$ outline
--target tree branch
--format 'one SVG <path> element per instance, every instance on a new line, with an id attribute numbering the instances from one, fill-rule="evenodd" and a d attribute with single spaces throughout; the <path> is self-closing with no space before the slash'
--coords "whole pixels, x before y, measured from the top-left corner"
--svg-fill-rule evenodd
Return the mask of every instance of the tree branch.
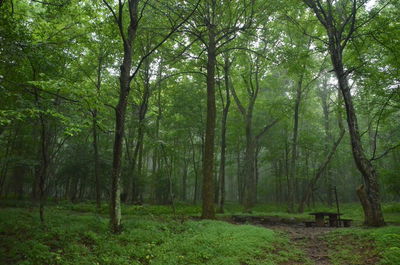
<path id="1" fill-rule="evenodd" d="M 130 75 L 130 80 L 131 80 L 135 77 L 144 61 L 150 56 L 162 45 L 169 39 L 171 35 L 175 33 L 182 25 L 186 23 L 190 17 L 194 14 L 199 5 L 201 1 L 202 0 L 198 0 L 198 1 L 195 7 L 189 15 L 182 21 L 176 26 L 172 28 L 172 30 L 155 46 L 145 55 L 142 57 L 137 65 L 135 70 L 131 76 Z"/>
<path id="2" fill-rule="evenodd" d="M 280 119 L 275 119 L 273 122 L 265 126 L 261 132 L 257 135 L 255 139 L 257 140 L 255 141 L 259 141 L 269 129 L 273 127 L 279 120 Z"/>

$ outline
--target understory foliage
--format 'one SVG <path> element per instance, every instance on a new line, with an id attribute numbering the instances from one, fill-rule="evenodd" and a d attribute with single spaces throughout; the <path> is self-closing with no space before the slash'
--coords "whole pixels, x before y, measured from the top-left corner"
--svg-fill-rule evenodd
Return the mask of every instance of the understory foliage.
<path id="1" fill-rule="evenodd" d="M 200 208 L 188 205 L 177 205 L 177 215 L 173 215 L 171 207 L 165 206 L 125 206 L 126 219 L 122 233 L 116 236 L 109 231 L 106 205 L 102 205 L 101 215 L 97 214 L 95 204 L 91 203 L 74 204 L 63 202 L 49 207 L 49 220 L 45 226 L 41 225 L 37 211 L 30 204 L 16 201 L 1 202 L 0 215 L 0 263 L 5 264 L 157 264 L 227 264 L 282 264 L 294 262 L 305 264 L 312 264 L 304 250 L 293 244 L 285 233 L 251 225 L 239 225 L 226 222 L 232 214 L 240 214 L 240 205 L 227 205 L 228 214 L 219 216 L 223 221 L 201 221 L 192 217 L 199 214 Z M 385 265 L 397 264 L 400 260 L 400 228 L 396 226 L 388 226 L 383 228 L 345 228 L 334 230 L 325 234 L 323 240 L 329 243 L 328 258 L 334 264 L 365 264 L 369 262 Z M 309 220 L 308 214 L 287 214 L 282 206 L 270 205 L 258 205 L 255 214 L 290 220 Z M 344 205 L 342 210 L 345 217 L 354 219 L 356 225 L 362 222 L 362 211 L 358 205 Z M 400 222 L 400 210 L 396 204 L 384 205 L 384 213 L 389 222 Z M 320 206 L 309 210 L 317 211 L 332 210 Z"/>
<path id="2" fill-rule="evenodd" d="M 107 218 L 90 213 L 65 210 L 60 207 L 51 207 L 50 220 L 45 227 L 41 226 L 37 214 L 27 209 L 9 208 L 0 209 L 0 216 L 2 221 L 0 225 L 0 263 L 5 264 L 142 264 L 242 264 L 275 264 L 292 258 L 304 259 L 301 252 L 290 249 L 288 238 L 266 229 L 248 225 L 238 226 L 219 221 L 187 221 L 174 220 L 168 215 L 163 217 L 136 215 L 128 215 L 124 224 L 124 231 L 119 235 L 114 235 L 109 232 Z"/>

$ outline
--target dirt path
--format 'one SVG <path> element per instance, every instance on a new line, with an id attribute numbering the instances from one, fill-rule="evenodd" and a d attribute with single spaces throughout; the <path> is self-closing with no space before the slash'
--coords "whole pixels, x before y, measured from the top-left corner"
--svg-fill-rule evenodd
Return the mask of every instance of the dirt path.
<path id="1" fill-rule="evenodd" d="M 293 244 L 293 246 L 303 251 L 308 259 L 315 264 L 320 265 L 328 265 L 332 264 L 329 258 L 329 248 L 328 244 L 324 238 L 325 234 L 336 228 L 324 227 L 314 227 L 306 228 L 302 223 L 297 221 L 271 217 L 244 217 L 236 216 L 232 222 L 239 224 L 244 222 L 263 227 L 283 233 L 288 236 Z M 299 264 L 305 264 L 301 262 L 292 261 L 284 264 L 284 265 Z"/>
<path id="2" fill-rule="evenodd" d="M 303 252 L 308 261 L 299 261 L 293 260 L 280 264 L 282 265 L 305 264 L 328 265 L 333 264 L 328 255 L 335 253 L 335 259 L 336 263 L 347 264 L 358 264 L 369 265 L 376 264 L 379 260 L 379 256 L 370 239 L 366 237 L 364 238 L 360 237 L 355 234 L 351 234 L 339 236 L 334 239 L 329 247 L 326 237 L 328 233 L 339 228 L 323 227 L 305 227 L 302 221 L 294 218 L 283 218 L 275 216 L 232 216 L 231 223 L 240 224 L 249 224 L 270 229 L 288 236 L 294 249 L 298 249 Z"/>
<path id="3" fill-rule="evenodd" d="M 328 265 L 332 264 L 328 258 L 328 254 L 329 248 L 327 242 L 323 238 L 324 235 L 329 232 L 335 228 L 320 228 L 318 227 L 306 228 L 300 225 L 267 225 L 263 224 L 262 226 L 276 231 L 283 232 L 288 235 L 292 242 L 294 246 L 298 248 L 303 250 L 306 255 L 310 260 L 316 264 L 321 265 Z M 292 262 L 287 264 L 302 264 L 300 263 Z"/>

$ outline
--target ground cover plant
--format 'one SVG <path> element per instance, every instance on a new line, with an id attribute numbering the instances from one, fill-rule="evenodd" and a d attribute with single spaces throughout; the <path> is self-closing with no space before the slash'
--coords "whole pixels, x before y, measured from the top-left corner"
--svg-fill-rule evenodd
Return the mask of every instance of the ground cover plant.
<path id="1" fill-rule="evenodd" d="M 294 238 L 291 230 L 282 229 L 278 226 L 262 226 L 252 223 L 236 224 L 225 214 L 218 215 L 219 221 L 203 221 L 192 213 L 200 212 L 200 207 L 177 204 L 176 211 L 180 214 L 174 215 L 171 206 L 132 206 L 124 205 L 123 211 L 126 218 L 122 234 L 115 235 L 110 232 L 106 212 L 97 213 L 95 203 L 86 203 L 74 204 L 63 202 L 49 206 L 50 221 L 44 226 L 40 223 L 39 215 L 32 204 L 15 201 L 3 201 L 0 210 L 0 260 L 2 264 L 169 264 L 315 264 L 307 250 L 314 239 L 306 239 L 307 234 L 318 228 L 301 228 L 300 238 Z M 399 260 L 399 246 L 400 226 L 389 226 L 382 228 L 366 228 L 358 226 L 350 228 L 340 228 L 316 235 L 322 237 L 320 242 L 328 242 L 327 259 L 333 264 L 396 264 Z M 283 208 L 276 205 L 259 205 L 258 210 L 253 216 L 273 216 L 283 218 L 296 218 L 300 220 L 309 217 L 305 214 L 281 214 Z M 355 220 L 362 220 L 362 212 L 355 204 L 343 205 L 343 212 L 353 212 Z M 384 211 L 396 217 L 393 221 L 400 216 L 398 209 L 392 203 L 384 206 Z M 231 204 L 233 214 L 240 206 Z"/>
<path id="2" fill-rule="evenodd" d="M 276 264 L 291 259 L 306 260 L 301 250 L 293 250 L 290 246 L 288 238 L 271 230 L 249 225 L 236 225 L 221 221 L 177 220 L 168 215 L 160 216 L 139 214 L 134 216 L 128 213 L 122 234 L 114 235 L 109 231 L 109 226 L 106 217 L 90 212 L 59 209 L 62 207 L 51 207 L 51 221 L 43 227 L 36 212 L 25 208 L 1 208 L 0 213 L 1 220 L 0 227 L 1 240 L 0 247 L 1 264 L 172 264 Z"/>

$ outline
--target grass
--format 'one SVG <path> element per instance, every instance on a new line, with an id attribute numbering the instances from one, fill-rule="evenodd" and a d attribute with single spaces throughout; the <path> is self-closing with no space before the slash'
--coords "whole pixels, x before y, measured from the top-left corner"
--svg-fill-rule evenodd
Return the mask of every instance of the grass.
<path id="1" fill-rule="evenodd" d="M 388 227 L 376 228 L 361 228 L 339 229 L 332 232 L 326 237 L 331 248 L 330 257 L 334 264 L 347 264 L 351 265 L 374 264 L 389 265 L 400 264 L 400 226 L 386 226 Z"/>
<path id="2" fill-rule="evenodd" d="M 173 217 L 171 206 L 132 206 L 122 205 L 124 230 L 119 236 L 109 233 L 108 224 L 107 205 L 103 204 L 98 214 L 93 203 L 71 204 L 67 202 L 51 203 L 46 208 L 46 226 L 41 226 L 37 208 L 29 202 L 19 201 L 0 201 L 0 264 L 111 264 L 153 264 L 157 265 L 180 264 L 293 264 L 307 264 L 311 263 L 303 252 L 292 244 L 284 233 L 249 225 L 234 225 L 219 221 L 193 221 L 187 216 L 199 216 L 200 206 L 177 203 L 176 208 L 177 216 Z M 400 264 L 400 226 L 389 226 L 382 228 L 366 229 L 358 226 L 348 229 L 337 229 L 325 236 L 331 246 L 330 258 L 334 264 L 365 264 L 370 261 L 378 261 L 382 264 Z M 307 212 L 314 211 L 335 211 L 335 209 L 318 206 L 302 214 L 288 214 L 282 206 L 264 204 L 255 207 L 253 215 L 271 216 L 286 218 L 311 219 Z M 344 217 L 353 219 L 360 225 L 364 217 L 361 208 L 356 204 L 345 204 L 340 207 Z M 400 204 L 383 204 L 385 221 L 400 224 Z M 242 207 L 228 203 L 225 214 L 217 215 L 222 219 L 234 214 L 241 214 Z"/>
<path id="3" fill-rule="evenodd" d="M 336 207 L 330 207 L 323 205 L 317 205 L 313 207 L 306 208 L 304 213 L 288 213 L 284 206 L 279 205 L 263 204 L 255 206 L 251 215 L 268 216 L 277 216 L 286 218 L 307 219 L 313 219 L 309 214 L 311 212 L 337 212 Z M 340 205 L 340 211 L 345 219 L 353 219 L 359 226 L 363 221 L 364 217 L 361 205 L 358 203 L 347 203 Z M 386 223 L 395 223 L 400 224 L 400 203 L 384 203 L 382 206 L 385 219 Z M 238 205 L 227 205 L 226 210 L 226 215 L 230 215 L 237 214 L 243 215 L 242 208 Z"/>
<path id="4" fill-rule="evenodd" d="M 167 216 L 161 217 L 138 215 L 126 215 L 124 221 L 124 230 L 119 236 L 108 233 L 108 219 L 102 216 L 57 208 L 53 206 L 48 208 L 46 226 L 41 226 L 36 211 L 22 208 L 4 208 L 0 210 L 0 264 L 153 264 L 157 265 L 180 264 L 278 264 L 292 259 L 305 260 L 304 255 L 298 250 L 293 250 L 287 237 L 276 233 L 271 230 L 248 225 L 238 226 L 219 221 L 177 221 Z"/>

